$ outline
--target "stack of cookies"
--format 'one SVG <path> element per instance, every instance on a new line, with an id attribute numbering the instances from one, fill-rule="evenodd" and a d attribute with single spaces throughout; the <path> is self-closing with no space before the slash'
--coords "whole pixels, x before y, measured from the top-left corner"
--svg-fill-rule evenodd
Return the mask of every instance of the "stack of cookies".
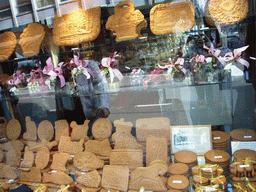
<path id="1" fill-rule="evenodd" d="M 256 161 L 256 152 L 255 150 L 245 149 L 238 149 L 240 150 L 236 150 L 233 154 L 234 162 L 240 162 L 241 160 L 250 159 Z"/>
<path id="2" fill-rule="evenodd" d="M 229 153 L 230 155 L 231 153 L 231 146 L 230 135 L 228 133 L 221 131 L 212 131 L 212 137 L 213 149 L 222 150 L 223 150 Z"/>
<path id="3" fill-rule="evenodd" d="M 196 166 L 198 163 L 197 158 L 197 154 L 195 152 L 188 150 L 183 150 L 176 152 L 174 155 L 174 162 L 177 163 L 182 163 L 186 164 L 189 168 L 189 176 L 192 176 L 192 167 Z"/>
<path id="4" fill-rule="evenodd" d="M 220 150 L 209 150 L 205 155 L 205 159 L 207 164 L 216 164 L 223 168 L 224 173 L 223 171 L 223 173 L 227 178 L 229 175 L 230 160 L 230 156 L 226 151 Z"/>
<path id="5" fill-rule="evenodd" d="M 174 163 L 170 165 L 168 169 L 168 172 L 170 176 L 173 175 L 182 175 L 186 177 L 189 177 L 189 168 L 187 164 L 183 163 Z"/>
<path id="6" fill-rule="evenodd" d="M 186 177 L 182 175 L 173 175 L 169 177 L 167 181 L 167 186 L 169 190 L 179 190 L 183 192 L 189 192 L 189 179 Z"/>
<path id="7" fill-rule="evenodd" d="M 227 181 L 225 176 L 224 175 L 220 175 L 220 176 L 213 178 L 210 179 L 211 184 L 214 185 L 218 185 L 218 188 L 222 190 L 223 192 L 227 192 L 228 191 L 227 188 Z"/>
<path id="8" fill-rule="evenodd" d="M 233 130 L 230 132 L 231 140 L 232 141 L 256 141 L 256 131 L 251 129 L 237 129 Z"/>

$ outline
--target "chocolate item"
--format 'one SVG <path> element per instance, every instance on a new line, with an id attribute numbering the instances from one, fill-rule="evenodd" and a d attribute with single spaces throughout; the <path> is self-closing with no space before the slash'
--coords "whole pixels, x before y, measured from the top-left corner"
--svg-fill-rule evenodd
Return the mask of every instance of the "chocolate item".
<path id="1" fill-rule="evenodd" d="M 0 61 L 4 61 L 9 59 L 9 58 L 13 53 L 16 47 L 17 41 L 17 39 L 14 33 L 10 31 L 7 31 L 0 34 L 0 45 L 1 43 L 0 50 Z"/>
<path id="2" fill-rule="evenodd" d="M 103 167 L 102 180 L 102 187 L 106 189 L 117 190 L 122 191 L 126 191 L 128 190 L 129 172 L 129 168 L 126 166 L 110 165 L 106 165 Z"/>
<path id="3" fill-rule="evenodd" d="M 29 57 L 34 56 L 38 54 L 40 50 L 40 46 L 44 38 L 45 34 L 44 28 L 41 24 L 35 23 L 31 23 L 29 24 L 28 24 L 26 28 L 25 28 L 20 36 L 20 39 L 19 44 L 22 48 L 23 52 L 23 54 L 25 57 Z"/>
<path id="4" fill-rule="evenodd" d="M 67 162 L 72 160 L 72 158 L 70 154 L 66 153 L 56 153 L 54 154 L 53 155 L 53 159 L 52 163 L 50 167 L 51 169 L 65 172 L 67 170 L 66 168 L 66 164 Z"/>
<path id="5" fill-rule="evenodd" d="M 82 151 L 84 152 L 79 152 L 74 155 L 73 161 L 73 165 L 78 169 L 82 171 L 91 171 L 97 169 L 103 168 L 104 164 L 104 161 L 98 158 L 97 157 L 94 153 L 86 151 Z"/>
<path id="6" fill-rule="evenodd" d="M 109 138 L 112 132 L 112 125 L 110 121 L 106 118 L 100 118 L 98 119 L 93 123 L 92 128 L 92 134 L 95 139 L 102 140 L 106 138 Z"/>
<path id="7" fill-rule="evenodd" d="M 6 164 L 12 167 L 18 167 L 20 166 L 21 156 L 22 155 L 21 152 L 22 151 L 10 150 L 6 153 Z"/>
<path id="8" fill-rule="evenodd" d="M 101 181 L 101 177 L 98 171 L 97 170 L 93 170 L 93 171 L 88 172 L 79 176 L 76 178 L 76 182 L 82 184 L 86 187 L 97 188 L 100 186 Z"/>
<path id="9" fill-rule="evenodd" d="M 62 119 L 60 120 L 55 121 L 55 128 L 54 126 L 55 132 L 55 139 L 58 143 L 59 141 L 61 136 L 69 136 L 69 123 L 66 121 L 68 120 Z"/>
<path id="10" fill-rule="evenodd" d="M 18 176 L 17 174 L 12 167 L 6 164 L 2 163 L 0 163 L 0 178 L 7 178 L 9 180 L 13 179 L 14 181 Z"/>
<path id="11" fill-rule="evenodd" d="M 121 165 L 126 166 L 130 169 L 133 169 L 139 167 L 143 167 L 143 151 L 139 149 L 113 149 L 110 154 L 109 164 L 112 165 Z"/>
<path id="12" fill-rule="evenodd" d="M 17 140 L 19 137 L 21 133 L 21 125 L 19 121 L 16 119 L 14 118 L 10 120 L 7 125 L 6 130 L 6 134 L 8 139 L 13 140 Z"/>
<path id="13" fill-rule="evenodd" d="M 45 183 L 52 183 L 60 185 L 68 185 L 72 183 L 73 181 L 72 177 L 71 177 L 67 174 L 63 172 L 45 172 L 43 173 L 42 182 Z"/>
<path id="14" fill-rule="evenodd" d="M 170 139 L 170 119 L 166 117 L 156 117 L 152 118 L 148 118 L 138 119 L 136 121 L 136 137 L 138 141 L 146 141 L 147 137 L 151 135 L 156 136 L 162 137 L 166 137 L 168 142 Z"/>
<path id="15" fill-rule="evenodd" d="M 167 163 L 169 162 L 168 157 L 168 149 L 167 140 L 165 137 L 149 136 L 148 136 L 146 140 L 146 165 L 148 166 L 152 161 L 157 160 L 161 160 Z"/>
<path id="16" fill-rule="evenodd" d="M 43 121 L 39 123 L 38 130 L 37 129 L 38 135 L 38 137 L 41 141 L 45 140 L 47 141 L 51 141 L 52 137 L 53 139 L 54 134 L 54 130 L 53 126 L 51 122 L 47 120 L 43 120 Z"/>
<path id="17" fill-rule="evenodd" d="M 103 140 L 91 140 L 87 141 L 84 143 L 85 149 L 85 150 L 89 152 L 93 152 L 94 154 L 98 156 L 109 157 L 112 149 L 111 147 L 109 138 L 107 138 Z"/>
<path id="18" fill-rule="evenodd" d="M 44 146 L 36 153 L 35 164 L 35 166 L 41 169 L 45 169 L 49 163 L 50 157 L 50 152 L 48 147 Z"/>
<path id="19" fill-rule="evenodd" d="M 182 175 L 173 175 L 169 177 L 167 183 L 168 189 L 173 189 L 180 190 L 184 191 L 182 190 L 188 190 L 189 186 L 189 182 L 188 178 Z"/>
<path id="20" fill-rule="evenodd" d="M 25 149 L 23 157 L 23 159 L 20 164 L 20 167 L 23 168 L 29 168 L 33 167 L 35 160 L 34 153 L 30 150 L 28 146 L 26 146 Z"/>
<path id="21" fill-rule="evenodd" d="M 37 139 L 37 127 L 34 121 L 31 121 L 31 120 L 30 116 L 26 116 L 25 118 L 26 126 L 26 131 L 23 135 L 23 139 L 26 140 L 31 140 L 36 141 Z"/>
<path id="22" fill-rule="evenodd" d="M 195 8 L 192 2 L 188 1 L 182 1 L 180 2 L 174 2 L 163 4 L 158 4 L 153 7 L 150 11 L 150 28 L 153 34 L 158 35 L 164 35 L 172 33 L 176 33 L 186 31 L 190 31 L 193 27 L 195 23 Z"/>
<path id="23" fill-rule="evenodd" d="M 71 141 L 71 137 L 67 136 L 62 136 L 61 135 L 60 140 L 58 147 L 58 151 L 61 152 L 68 153 L 72 155 L 77 154 L 75 153 L 81 152 L 83 151 L 83 147 L 84 139 L 82 139 L 78 142 L 73 142 Z"/>
<path id="24" fill-rule="evenodd" d="M 234 24 L 244 19 L 246 16 L 249 9 L 249 5 L 247 0 L 209 0 L 208 3 L 208 9 L 209 13 L 212 18 L 216 23 L 220 23 L 222 25 L 229 25 Z"/>
<path id="25" fill-rule="evenodd" d="M 119 3 L 114 7 L 114 14 L 110 16 L 109 17 L 106 24 L 106 29 L 110 30 L 114 30 L 116 33 L 116 41 L 123 41 L 135 39 L 139 36 L 136 32 L 136 29 L 139 24 L 144 21 L 144 16 L 141 12 L 140 10 L 135 10 L 135 6 L 133 2 L 131 1 L 124 1 Z"/>
<path id="26" fill-rule="evenodd" d="M 56 45 L 61 46 L 71 46 L 83 43 L 92 41 L 96 39 L 100 33 L 101 27 L 101 19 L 100 21 L 101 13 L 101 7 L 95 7 L 91 8 L 87 8 L 86 10 L 80 8 L 76 10 L 70 10 L 71 12 L 67 14 L 61 15 L 57 13 L 54 18 L 53 25 L 53 40 Z"/>
<path id="27" fill-rule="evenodd" d="M 30 167 L 32 168 L 28 171 L 19 170 L 19 179 L 20 181 L 31 182 L 41 183 L 42 179 L 41 173 L 41 169 L 37 167 Z"/>
<path id="28" fill-rule="evenodd" d="M 138 167 L 131 172 L 130 177 L 129 189 L 139 191 L 142 185 L 144 187 L 146 191 L 167 191 L 167 189 L 164 181 L 161 177 L 160 175 L 162 175 L 166 173 L 168 168 L 164 161 L 156 160 L 157 161 L 153 161 L 148 167 Z"/>
<path id="29" fill-rule="evenodd" d="M 234 141 L 256 141 L 256 131 L 252 129 L 237 129 L 233 130 L 230 132 L 231 140 Z"/>
<path id="30" fill-rule="evenodd" d="M 79 125 L 74 121 L 73 120 L 70 124 L 71 129 L 72 127 L 71 140 L 74 141 L 79 141 L 81 139 L 87 140 L 90 138 L 87 136 L 88 128 L 89 130 L 89 125 L 88 125 L 90 121 L 91 120 L 85 120 L 84 123 L 85 124 Z"/>

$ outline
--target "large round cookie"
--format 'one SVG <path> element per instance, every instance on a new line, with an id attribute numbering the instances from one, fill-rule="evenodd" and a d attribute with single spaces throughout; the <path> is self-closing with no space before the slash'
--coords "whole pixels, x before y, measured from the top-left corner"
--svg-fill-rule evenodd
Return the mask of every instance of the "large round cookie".
<path id="1" fill-rule="evenodd" d="M 7 125 L 6 132 L 7 138 L 11 140 L 15 140 L 18 139 L 21 133 L 21 125 L 19 121 L 16 119 L 14 118 L 10 120 Z"/>
<path id="2" fill-rule="evenodd" d="M 103 140 L 104 139 L 110 137 L 110 136 L 112 132 L 112 125 L 110 121 L 106 118 L 101 118 L 97 119 L 93 124 L 92 129 L 92 134 L 95 139 Z"/>
<path id="3" fill-rule="evenodd" d="M 8 59 L 12 54 L 14 51 L 16 47 L 17 41 L 17 39 L 14 33 L 9 31 L 5 32 L 1 34 L 0 35 L 0 61 L 4 61 Z"/>
<path id="4" fill-rule="evenodd" d="M 38 127 L 38 138 L 42 141 L 44 140 L 49 141 L 53 138 L 54 134 L 54 130 L 53 126 L 51 122 L 47 120 L 43 120 L 42 123 L 41 121 Z"/>

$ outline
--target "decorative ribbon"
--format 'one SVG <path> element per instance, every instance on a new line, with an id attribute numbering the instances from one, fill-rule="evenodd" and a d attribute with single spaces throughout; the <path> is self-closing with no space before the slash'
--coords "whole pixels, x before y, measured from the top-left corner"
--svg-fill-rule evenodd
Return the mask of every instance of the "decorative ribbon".
<path id="1" fill-rule="evenodd" d="M 149 77 L 144 83 L 144 87 L 147 88 L 147 84 L 154 76 L 164 72 L 164 70 L 161 70 L 158 68 L 153 71 L 151 71 L 151 75 Z"/>
<path id="2" fill-rule="evenodd" d="M 222 189 L 224 190 L 225 189 L 225 185 L 223 184 L 225 184 L 221 179 L 221 178 L 225 178 L 225 176 L 224 175 L 220 175 L 220 176 L 213 178 L 210 179 L 211 183 L 212 183 L 217 180 L 220 181 L 221 185 L 222 183 Z"/>
<path id="3" fill-rule="evenodd" d="M 64 62 L 59 63 L 58 65 L 59 66 L 54 69 L 54 65 L 52 61 L 52 59 L 50 56 L 46 61 L 46 65 L 43 70 L 43 73 L 49 75 L 50 77 L 46 80 L 45 84 L 46 83 L 49 88 L 50 88 L 50 80 L 54 80 L 58 76 L 60 80 L 61 86 L 62 87 L 66 84 L 65 81 L 65 79 L 63 75 L 61 74 L 63 73 L 61 67 L 62 66 Z"/>
<path id="4" fill-rule="evenodd" d="M 230 64 L 226 64 L 231 61 L 236 61 L 240 63 L 248 68 L 250 64 L 249 63 L 249 62 L 244 59 L 241 58 L 241 56 L 242 52 L 246 50 L 249 46 L 248 44 L 247 46 L 246 46 L 239 48 L 233 50 L 233 53 L 231 52 L 226 53 L 224 56 L 225 57 L 218 57 L 218 58 L 223 65 L 226 65 L 225 68 L 230 65 L 232 65 L 232 63 Z"/>
<path id="5" fill-rule="evenodd" d="M 35 192 L 39 192 L 42 191 L 43 188 L 46 187 L 45 185 L 41 184 L 35 191 Z"/>
<path id="6" fill-rule="evenodd" d="M 65 190 L 69 190 L 67 189 L 71 186 L 69 185 L 66 186 L 66 187 L 58 190 L 57 192 L 64 192 Z"/>
<path id="7" fill-rule="evenodd" d="M 249 179 L 247 177 L 243 177 L 240 179 L 244 180 L 245 178 L 246 182 L 246 188 L 250 187 L 249 188 L 253 191 L 251 192 L 255 192 L 256 190 L 250 183 Z"/>
<path id="8" fill-rule="evenodd" d="M 235 187 L 239 190 L 237 191 L 247 192 L 247 190 L 242 188 L 242 185 L 241 187 L 240 183 L 236 184 L 234 184 L 234 188 Z"/>
<path id="9" fill-rule="evenodd" d="M 122 73 L 118 70 L 119 69 L 113 68 L 114 64 L 118 61 L 114 58 L 121 55 L 116 54 L 118 53 L 116 52 L 114 52 L 114 55 L 109 57 L 103 58 L 101 61 L 102 66 L 108 69 L 108 71 L 110 75 L 111 83 L 115 82 L 114 81 L 114 77 L 116 76 L 119 80 L 120 81 L 122 81 L 124 77 L 123 77 Z"/>
<path id="10" fill-rule="evenodd" d="M 184 74 L 186 73 L 186 69 L 184 67 L 184 62 L 185 62 L 184 58 L 178 58 L 176 62 L 174 64 L 171 58 L 169 59 L 170 63 L 168 63 L 163 66 L 158 63 L 158 67 L 161 69 L 168 69 L 167 72 L 167 74 L 173 74 L 175 72 L 179 72 L 181 70 Z"/>
<path id="11" fill-rule="evenodd" d="M 21 70 L 17 70 L 13 75 L 13 79 L 9 80 L 7 83 L 10 85 L 17 85 L 21 83 L 21 82 L 25 80 L 25 72 L 24 74 Z"/>
<path id="12" fill-rule="evenodd" d="M 143 70 L 139 68 L 140 69 L 133 69 L 131 73 L 132 77 L 134 78 L 133 81 L 141 81 L 143 78 L 144 71 Z"/>
<path id="13" fill-rule="evenodd" d="M 221 52 L 219 49 L 215 49 L 213 43 L 211 43 L 210 47 L 207 47 L 204 43 L 203 48 L 208 50 L 209 53 L 217 58 L 218 58 L 218 57 Z"/>
<path id="14" fill-rule="evenodd" d="M 198 182 L 196 185 L 195 183 L 195 188 L 199 190 L 199 192 L 205 192 L 205 190 L 210 191 L 215 190 L 213 189 L 217 190 L 219 186 L 218 184 L 214 185 L 210 185 L 206 186 L 200 185 Z"/>
<path id="15" fill-rule="evenodd" d="M 37 70 L 32 69 L 30 73 L 31 77 L 32 77 L 30 81 L 33 83 L 36 82 L 40 83 L 42 85 L 43 80 L 42 75 L 42 71 L 39 67 Z M 37 72 L 40 76 L 40 78 L 38 78 L 37 79 L 36 74 Z"/>

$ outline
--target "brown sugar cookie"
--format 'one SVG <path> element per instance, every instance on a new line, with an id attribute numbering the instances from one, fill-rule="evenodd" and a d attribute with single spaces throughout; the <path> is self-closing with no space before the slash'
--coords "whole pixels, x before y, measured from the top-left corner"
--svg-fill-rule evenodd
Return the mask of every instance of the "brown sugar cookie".
<path id="1" fill-rule="evenodd" d="M 97 119 L 93 124 L 92 127 L 92 134 L 95 139 L 104 140 L 102 139 L 109 138 L 112 132 L 112 125 L 110 121 L 106 118 L 101 118 Z"/>
<path id="2" fill-rule="evenodd" d="M 26 126 L 26 131 L 27 132 L 23 133 L 23 139 L 26 140 L 35 140 L 33 141 L 37 140 L 37 127 L 34 121 L 31 121 L 31 120 L 30 116 L 26 116 L 25 118 Z"/>
<path id="3" fill-rule="evenodd" d="M 23 54 L 25 57 L 29 57 L 34 56 L 38 54 L 40 50 L 40 46 L 44 38 L 45 34 L 44 28 L 41 24 L 35 23 L 30 23 L 23 31 L 21 35 L 20 34 L 20 39 L 19 44 L 22 48 L 23 52 Z"/>
<path id="4" fill-rule="evenodd" d="M 174 2 L 163 4 L 158 4 L 153 7 L 150 11 L 150 28 L 153 34 L 158 35 L 164 35 L 172 33 L 176 33 L 186 31 L 190 31 L 193 27 L 195 23 L 195 9 L 193 3 L 189 1 L 182 1 L 180 2 Z"/>
<path id="5" fill-rule="evenodd" d="M 39 123 L 37 133 L 38 131 L 38 137 L 41 141 L 44 140 L 49 141 L 53 138 L 54 134 L 54 130 L 53 126 L 51 122 L 47 120 L 43 120 L 43 121 Z"/>
<path id="6" fill-rule="evenodd" d="M 103 168 L 104 164 L 104 161 L 98 158 L 94 153 L 86 151 L 82 151 L 84 152 L 79 152 L 74 155 L 73 161 L 73 165 L 78 169 L 81 171 L 91 171 L 97 169 Z"/>
<path id="7" fill-rule="evenodd" d="M 109 164 L 112 165 L 121 165 L 126 166 L 130 169 L 133 169 L 138 167 L 142 167 L 143 165 L 143 151 L 139 149 L 113 149 L 110 154 Z"/>
<path id="8" fill-rule="evenodd" d="M 255 150 L 245 149 L 240 149 L 238 150 L 237 150 L 233 153 L 234 161 L 240 159 L 244 160 L 245 158 L 249 158 L 255 161 L 256 161 L 256 152 Z"/>
<path id="9" fill-rule="evenodd" d="M 106 189 L 117 190 L 123 191 L 127 191 L 128 190 L 129 172 L 129 168 L 125 166 L 111 165 L 106 165 L 103 167 L 102 180 L 102 187 Z"/>
<path id="10" fill-rule="evenodd" d="M 35 164 L 35 166 L 41 169 L 42 169 L 46 168 L 49 163 L 50 157 L 50 152 L 48 147 L 44 146 L 36 153 Z"/>
<path id="11" fill-rule="evenodd" d="M 188 176 L 189 168 L 187 164 L 183 163 L 174 163 L 170 165 L 168 169 L 168 171 L 170 174 L 171 175 L 181 175 Z"/>
<path id="12" fill-rule="evenodd" d="M 17 174 L 12 167 L 6 164 L 2 163 L 0 163 L 0 178 L 7 178 L 9 180 L 13 179 L 14 181 L 18 176 Z"/>
<path id="13" fill-rule="evenodd" d="M 148 166 L 152 161 L 157 160 L 161 160 L 167 163 L 169 162 L 168 157 L 168 148 L 167 139 L 164 137 L 151 136 L 153 135 L 149 136 L 148 136 L 146 140 L 146 165 Z"/>
<path id="14" fill-rule="evenodd" d="M 98 188 L 100 185 L 101 181 L 101 177 L 98 171 L 97 170 L 93 170 L 93 171 L 88 172 L 77 177 L 76 180 L 77 183 L 82 184 L 86 187 L 94 188 Z"/>
<path id="15" fill-rule="evenodd" d="M 71 141 L 71 137 L 67 136 L 62 136 L 61 135 L 60 140 L 58 147 L 58 151 L 61 152 L 68 153 L 72 155 L 77 154 L 75 153 L 82 152 L 84 150 L 83 143 L 84 143 L 84 139 L 82 139 L 78 142 L 73 142 Z"/>
<path id="16" fill-rule="evenodd" d="M 114 14 L 110 16 L 109 17 L 106 24 L 106 29 L 113 30 L 116 32 L 116 41 L 123 41 L 135 39 L 139 36 L 136 32 L 136 29 L 139 24 L 144 21 L 144 16 L 141 12 L 140 10 L 135 10 L 135 6 L 133 2 L 131 1 L 125 1 L 118 3 L 114 8 Z"/>
<path id="17" fill-rule="evenodd" d="M 71 129 L 72 127 L 71 140 L 74 141 L 79 141 L 81 139 L 87 140 L 90 138 L 87 135 L 89 127 L 89 125 L 88 125 L 90 121 L 91 120 L 85 120 L 84 123 L 85 124 L 79 125 L 74 121 L 73 120 L 70 124 Z"/>
<path id="18" fill-rule="evenodd" d="M 256 141 L 256 131 L 252 129 L 237 129 L 233 130 L 230 132 L 231 140 L 234 141 Z"/>
<path id="19" fill-rule="evenodd" d="M 114 148 L 117 149 L 142 149 L 144 153 L 145 149 L 146 150 L 144 146 L 138 142 L 136 138 L 132 135 L 130 134 L 132 133 L 119 132 L 121 133 L 116 134 L 115 137 Z"/>
<path id="20" fill-rule="evenodd" d="M 0 144 L 0 146 L 3 150 L 7 151 L 11 150 L 22 151 L 24 149 L 24 145 L 26 145 L 22 142 L 24 141 L 18 140 L 9 140 L 8 142 Z"/>
<path id="21" fill-rule="evenodd" d="M 21 133 L 21 125 L 19 121 L 16 119 L 14 118 L 10 120 L 7 125 L 6 130 L 7 138 L 11 140 L 17 140 L 19 137 Z"/>
<path id="22" fill-rule="evenodd" d="M 103 140 L 91 140 L 87 141 L 84 143 L 85 149 L 86 151 L 93 152 L 94 154 L 98 156 L 109 157 L 110 155 L 111 150 L 112 150 L 109 138 L 107 138 Z"/>
<path id="23" fill-rule="evenodd" d="M 115 139 L 116 135 L 120 134 L 118 133 L 123 133 L 130 134 L 131 136 L 131 132 L 133 125 L 133 123 L 131 122 L 126 122 L 125 123 L 124 118 L 119 119 L 121 120 L 116 120 L 113 122 L 114 126 L 116 129 L 117 130 L 113 133 L 111 137 L 112 137 L 112 141 L 115 142 L 116 138 Z"/>
<path id="24" fill-rule="evenodd" d="M 162 173 L 166 172 L 168 168 L 167 165 L 162 162 L 158 161 L 154 162 L 156 163 L 151 162 L 153 163 L 148 167 L 138 167 L 131 172 L 130 175 L 129 189 L 139 191 L 142 185 L 145 189 L 145 191 L 167 191 L 167 189 L 165 183 L 165 182 L 160 175 L 162 175 Z"/>
<path id="25" fill-rule="evenodd" d="M 31 182 L 41 183 L 42 179 L 41 173 L 41 169 L 37 167 L 30 167 L 32 168 L 28 171 L 19 170 L 19 179 L 20 181 Z"/>
<path id="26" fill-rule="evenodd" d="M 20 166 L 22 168 L 29 168 L 33 167 L 35 161 L 35 157 L 33 152 L 30 150 L 28 146 L 26 146 L 25 149 L 23 157 L 23 161 L 22 159 Z"/>
<path id="27" fill-rule="evenodd" d="M 22 155 L 21 152 L 22 151 L 10 150 L 5 154 L 6 160 L 6 164 L 12 167 L 18 167 L 20 166 L 21 156 Z"/>
<path id="28" fill-rule="evenodd" d="M 61 136 L 69 136 L 69 123 L 66 121 L 68 120 L 62 119 L 60 120 L 55 121 L 55 127 L 54 125 L 55 133 L 55 139 L 58 143 L 59 141 Z"/>
<path id="29" fill-rule="evenodd" d="M 28 141 L 27 140 L 26 145 L 29 146 L 30 150 L 34 152 L 36 152 L 42 148 L 43 146 L 47 146 L 49 149 L 50 151 L 55 145 L 56 147 L 58 143 L 56 142 L 58 141 L 54 141 L 50 142 L 45 140 L 43 140 L 38 142 L 36 141 Z"/>
<path id="30" fill-rule="evenodd" d="M 169 177 L 167 183 L 169 189 L 171 189 L 184 190 L 189 188 L 189 182 L 188 178 L 182 175 L 173 175 Z"/>
<path id="31" fill-rule="evenodd" d="M 197 154 L 195 152 L 188 150 L 182 150 L 180 151 L 175 153 L 174 156 L 175 160 L 182 163 L 189 164 L 193 162 L 197 161 Z"/>
<path id="32" fill-rule="evenodd" d="M 17 41 L 16 35 L 12 32 L 10 31 L 6 31 L 8 32 L 1 33 L 0 36 L 0 61 L 4 61 L 8 59 L 9 59 L 9 58 L 12 54 L 14 51 L 16 47 Z"/>
<path id="33" fill-rule="evenodd" d="M 66 168 L 66 164 L 67 162 L 72 160 L 72 158 L 70 154 L 66 153 L 55 153 L 54 155 L 53 153 L 53 158 L 52 163 L 50 167 L 51 169 L 55 170 L 64 171 L 64 173 L 67 169 Z"/>
<path id="34" fill-rule="evenodd" d="M 45 183 L 51 183 L 59 185 L 68 185 L 72 183 L 73 181 L 72 177 L 67 174 L 66 173 L 57 171 L 58 172 L 53 171 L 55 172 L 43 172 L 42 182 Z"/>

